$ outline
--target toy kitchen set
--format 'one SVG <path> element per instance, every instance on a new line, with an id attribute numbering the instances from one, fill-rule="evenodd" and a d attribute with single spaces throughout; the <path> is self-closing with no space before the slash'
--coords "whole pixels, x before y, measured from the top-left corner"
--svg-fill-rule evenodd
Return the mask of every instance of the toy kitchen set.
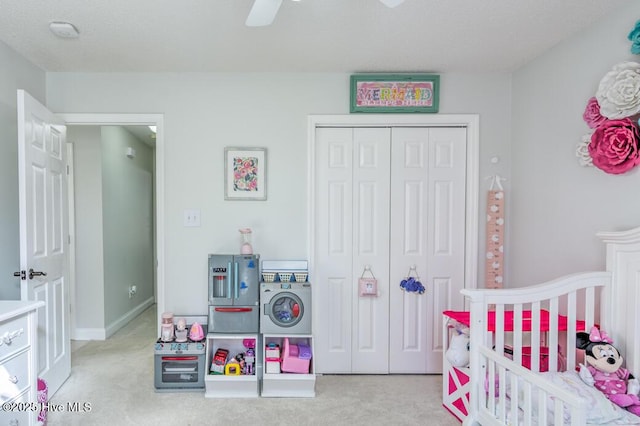
<path id="1" fill-rule="evenodd" d="M 253 254 L 223 255 L 212 254 L 208 256 L 208 313 L 201 317 L 182 317 L 167 313 L 162 314 L 161 335 L 155 345 L 154 368 L 154 385 L 157 392 L 204 391 L 206 398 L 271 397 L 315 397 L 315 378 L 313 362 L 313 341 L 311 326 L 311 286 L 309 282 L 306 261 L 260 261 L 260 256 Z"/>

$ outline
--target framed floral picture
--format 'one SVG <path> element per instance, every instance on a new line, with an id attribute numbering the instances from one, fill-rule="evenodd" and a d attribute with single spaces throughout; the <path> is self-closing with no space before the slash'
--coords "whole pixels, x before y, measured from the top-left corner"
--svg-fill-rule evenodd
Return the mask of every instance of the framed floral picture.
<path id="1" fill-rule="evenodd" d="M 267 196 L 266 187 L 266 148 L 253 148 L 225 147 L 225 200 L 266 200 Z"/>

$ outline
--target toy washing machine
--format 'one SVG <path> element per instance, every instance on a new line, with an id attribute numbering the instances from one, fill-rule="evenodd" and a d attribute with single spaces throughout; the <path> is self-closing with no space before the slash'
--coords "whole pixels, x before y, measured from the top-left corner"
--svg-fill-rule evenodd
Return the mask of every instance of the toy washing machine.
<path id="1" fill-rule="evenodd" d="M 264 334 L 266 333 L 283 334 L 311 334 L 312 330 L 311 311 L 311 285 L 307 282 L 302 283 L 294 282 L 284 284 L 280 282 L 271 283 L 261 282 L 260 299 L 260 332 Z"/>

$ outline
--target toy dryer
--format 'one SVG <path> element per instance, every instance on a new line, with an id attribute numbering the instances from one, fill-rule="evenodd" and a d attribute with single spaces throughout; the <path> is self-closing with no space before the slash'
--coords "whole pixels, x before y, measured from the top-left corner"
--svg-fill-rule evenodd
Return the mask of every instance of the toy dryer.
<path id="1" fill-rule="evenodd" d="M 259 255 L 222 255 L 210 254 L 208 258 L 208 302 L 209 306 L 208 321 L 208 332 L 213 333 L 259 333 Z"/>

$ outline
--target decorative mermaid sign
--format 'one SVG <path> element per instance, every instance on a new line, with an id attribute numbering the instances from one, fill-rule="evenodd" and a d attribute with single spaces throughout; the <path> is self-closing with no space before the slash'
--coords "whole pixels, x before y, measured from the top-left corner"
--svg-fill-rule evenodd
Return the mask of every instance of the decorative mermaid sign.
<path id="1" fill-rule="evenodd" d="M 361 74 L 351 76 L 351 112 L 393 112 L 402 113 L 411 112 L 434 113 L 438 112 L 439 92 L 439 75 L 417 74 Z"/>

